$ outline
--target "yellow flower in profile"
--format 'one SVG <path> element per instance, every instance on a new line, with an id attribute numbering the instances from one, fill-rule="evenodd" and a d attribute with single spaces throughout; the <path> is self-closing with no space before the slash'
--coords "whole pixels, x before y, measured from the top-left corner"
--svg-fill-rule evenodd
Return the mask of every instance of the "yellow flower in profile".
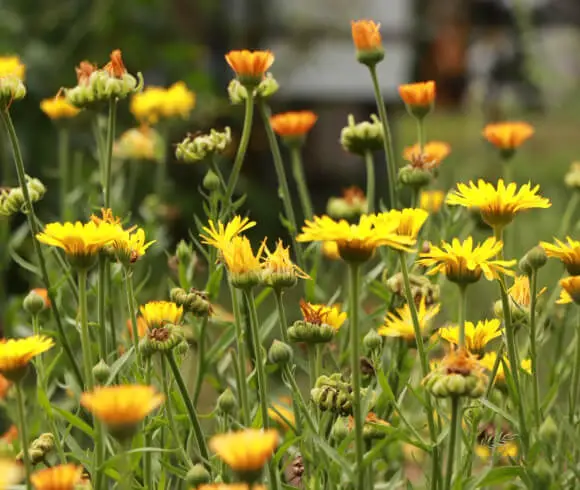
<path id="1" fill-rule="evenodd" d="M 425 143 L 423 147 L 423 151 L 421 152 L 419 143 L 417 143 L 404 149 L 403 155 L 404 159 L 410 162 L 414 167 L 416 162 L 420 162 L 420 166 L 423 168 L 431 169 L 439 167 L 440 163 L 451 153 L 451 147 L 448 143 L 440 141 L 433 141 Z"/>
<path id="2" fill-rule="evenodd" d="M 162 327 L 166 324 L 171 324 L 176 325 L 180 323 L 183 315 L 183 307 L 169 301 L 150 301 L 140 307 L 140 312 L 143 319 L 150 329 Z"/>
<path id="3" fill-rule="evenodd" d="M 120 385 L 118 386 L 97 387 L 93 392 L 86 392 L 81 395 L 80 401 L 81 405 L 112 430 L 128 429 L 138 424 L 151 412 L 160 406 L 164 400 L 164 396 L 157 393 L 154 387 L 143 385 Z"/>
<path id="4" fill-rule="evenodd" d="M 184 82 L 177 82 L 167 89 L 159 87 L 151 86 L 139 93 L 135 94 L 131 100 L 130 106 L 130 110 L 137 120 L 151 124 L 157 123 L 160 119 L 179 118 L 187 119 L 195 106 L 196 99 L 195 94 L 188 89 Z"/>
<path id="5" fill-rule="evenodd" d="M 567 293 L 571 300 L 577 304 L 580 304 L 580 276 L 571 276 L 560 280 L 560 284 L 563 290 Z"/>
<path id="6" fill-rule="evenodd" d="M 112 242 L 111 246 L 113 251 L 123 264 L 134 263 L 142 257 L 148 248 L 156 242 L 155 240 L 147 242 L 145 240 L 145 231 L 141 228 L 137 228 L 134 232 L 133 229 L 125 230 L 121 236 Z"/>
<path id="7" fill-rule="evenodd" d="M 548 208 L 552 205 L 549 199 L 538 196 L 539 184 L 532 188 L 530 183 L 523 185 L 517 191 L 517 184 L 511 183 L 506 186 L 501 178 L 496 187 L 480 178 L 476 186 L 471 180 L 469 185 L 461 183 L 457 184 L 457 190 L 448 195 L 446 201 L 450 205 L 458 205 L 479 210 L 484 221 L 492 227 L 502 227 L 510 223 L 519 212 L 534 208 Z"/>
<path id="8" fill-rule="evenodd" d="M 420 208 L 432 214 L 438 213 L 442 206 L 445 197 L 445 193 L 443 191 L 433 190 L 431 191 L 422 191 L 420 196 L 419 205 Z"/>
<path id="9" fill-rule="evenodd" d="M 256 86 L 263 78 L 266 72 L 274 62 L 274 54 L 270 51 L 260 51 L 234 50 L 225 55 L 226 61 L 235 73 L 242 84 L 249 83 Z"/>
<path id="10" fill-rule="evenodd" d="M 248 238 L 244 236 L 236 236 L 220 250 L 222 254 L 222 259 L 228 270 L 231 274 L 237 274 L 258 273 L 262 268 L 260 260 L 265 249 L 265 240 L 261 245 L 257 253 L 254 255 L 251 244 Z"/>
<path id="11" fill-rule="evenodd" d="M 573 303 L 573 300 L 569 293 L 565 290 L 563 288 L 560 292 L 560 297 L 556 300 L 556 304 L 568 304 Z"/>
<path id="12" fill-rule="evenodd" d="M 81 479 L 82 471 L 82 467 L 71 464 L 63 464 L 41 470 L 36 472 L 31 475 L 30 480 L 36 490 L 74 490 Z"/>
<path id="13" fill-rule="evenodd" d="M 398 308 L 395 312 L 388 312 L 385 318 L 383 326 L 379 327 L 378 334 L 387 337 L 400 337 L 408 341 L 415 340 L 415 335 L 411 311 L 407 303 L 402 308 Z M 437 304 L 427 307 L 423 297 L 417 310 L 419 321 L 420 329 L 424 337 L 428 336 L 428 331 L 432 320 L 440 312 L 440 305 Z"/>
<path id="14" fill-rule="evenodd" d="M 569 274 L 574 275 L 580 275 L 580 241 L 574 240 L 570 237 L 566 237 L 566 243 L 554 238 L 556 245 L 544 241 L 540 242 L 540 245 L 544 250 L 547 256 L 559 259 L 564 265 Z"/>
<path id="15" fill-rule="evenodd" d="M 441 247 L 431 246 L 429 252 L 420 253 L 419 264 L 428 267 L 432 267 L 426 274 L 433 275 L 442 271 L 450 281 L 465 284 L 478 281 L 482 274 L 489 280 L 497 279 L 501 273 L 514 276 L 516 274 L 508 268 L 516 264 L 516 260 L 494 260 L 503 247 L 503 243 L 492 237 L 488 238 L 481 244 L 474 245 L 472 237 L 468 237 L 462 244 L 457 238 L 453 239 L 451 244 L 443 241 Z"/>
<path id="16" fill-rule="evenodd" d="M 0 460 L 0 490 L 6 490 L 19 483 L 22 479 L 23 474 L 23 470 L 21 465 L 16 463 L 13 458 L 2 457 Z"/>
<path id="17" fill-rule="evenodd" d="M 73 118 L 80 112 L 80 110 L 68 102 L 64 96 L 58 95 L 55 97 L 45 99 L 41 101 L 40 106 L 41 110 L 52 120 Z"/>
<path id="18" fill-rule="evenodd" d="M 357 21 L 351 21 L 351 30 L 353 42 L 357 51 L 365 51 L 382 50 L 382 40 L 380 32 L 380 23 L 377 23 L 371 20 L 359 20 Z"/>
<path id="19" fill-rule="evenodd" d="M 0 339 L 0 372 L 9 379 L 12 379 L 14 375 L 18 375 L 28 364 L 33 358 L 47 351 L 54 346 L 53 340 L 47 337 L 38 335 L 32 336 L 20 339 Z"/>
<path id="20" fill-rule="evenodd" d="M 298 278 L 307 279 L 311 277 L 291 261 L 289 251 L 289 247 L 284 247 L 281 238 L 277 243 L 276 249 L 271 253 L 267 247 L 265 247 L 266 256 L 262 260 L 262 279 L 264 283 L 274 288 L 286 288 L 294 286 Z"/>
<path id="21" fill-rule="evenodd" d="M 488 352 L 481 358 L 480 362 L 482 366 L 486 369 L 491 372 L 497 358 L 497 352 Z M 501 382 L 505 381 L 505 374 L 503 364 L 505 362 L 509 369 L 510 363 L 505 355 L 503 359 L 500 363 L 497 372 L 495 380 L 497 382 Z M 522 370 L 528 374 L 531 374 L 531 362 L 529 359 L 525 359 L 520 362 L 520 366 Z"/>
<path id="22" fill-rule="evenodd" d="M 528 139 L 534 134 L 534 129 L 530 124 L 523 122 L 505 122 L 501 123 L 488 124 L 484 129 L 483 134 L 488 141 L 501 150 L 512 152 Z"/>
<path id="23" fill-rule="evenodd" d="M 345 321 L 347 317 L 347 313 L 341 311 L 340 306 L 336 305 L 331 306 L 320 304 L 313 304 L 300 300 L 300 309 L 305 322 L 315 325 L 328 325 L 336 331 L 338 331 Z"/>
<path id="24" fill-rule="evenodd" d="M 273 403 L 269 409 L 268 407 L 268 414 L 269 418 L 276 422 L 282 429 L 287 430 L 293 429 L 296 425 L 295 415 L 291 409 L 287 408 L 287 406 L 283 404 L 277 403 Z"/>
<path id="25" fill-rule="evenodd" d="M 240 472 L 244 472 L 260 470 L 272 456 L 278 444 L 279 437 L 277 432 L 273 430 L 245 429 L 245 430 L 216 435 L 210 439 L 209 446 L 218 456 L 223 461 L 234 470 Z"/>
<path id="26" fill-rule="evenodd" d="M 518 306 L 522 308 L 529 308 L 531 300 L 530 285 L 528 276 L 516 276 L 514 280 L 514 284 L 509 288 L 508 293 L 513 302 Z M 546 291 L 545 287 L 538 292 L 537 291 L 536 297 L 538 297 Z"/>
<path id="27" fill-rule="evenodd" d="M 250 221 L 248 217 L 242 218 L 239 216 L 235 216 L 232 220 L 225 225 L 221 221 L 217 221 L 217 227 L 211 219 L 208 223 L 210 226 L 202 228 L 203 233 L 200 234 L 202 244 L 203 243 L 212 246 L 220 250 L 230 243 L 234 237 L 256 225 L 256 221 Z"/>
<path id="28" fill-rule="evenodd" d="M 388 228 L 389 221 L 397 219 L 398 223 L 396 230 L 396 234 L 400 236 L 404 236 L 416 239 L 420 230 L 427 219 L 429 215 L 425 210 L 417 208 L 406 208 L 400 211 L 398 210 L 393 210 L 377 214 L 375 227 L 380 228 L 383 221 L 383 219 Z"/>
<path id="29" fill-rule="evenodd" d="M 276 114 L 269 119 L 273 130 L 279 135 L 284 138 L 290 137 L 293 138 L 305 136 L 311 129 L 317 121 L 317 115 L 311 111 L 291 111 L 286 113 Z"/>
<path id="30" fill-rule="evenodd" d="M 434 81 L 428 81 L 426 82 L 422 82 L 400 85 L 399 88 L 399 94 L 407 106 L 429 107 L 434 103 L 436 94 L 436 85 Z"/>
<path id="31" fill-rule="evenodd" d="M 13 76 L 21 80 L 24 80 L 26 68 L 24 64 L 22 64 L 20 58 L 17 56 L 5 56 L 0 58 L 0 78 Z"/>
<path id="32" fill-rule="evenodd" d="M 498 319 L 480 321 L 476 324 L 469 322 L 465 322 L 465 346 L 467 350 L 473 354 L 481 357 L 487 344 L 494 339 L 501 336 L 501 325 Z M 457 345 L 459 344 L 459 326 L 453 326 L 449 327 L 442 327 L 439 331 L 441 337 L 451 343 Z"/>
<path id="33" fill-rule="evenodd" d="M 339 252 L 337 243 L 334 241 L 324 241 L 322 244 L 322 253 L 327 259 L 334 260 L 340 260 L 341 258 Z"/>
<path id="34" fill-rule="evenodd" d="M 166 91 L 166 97 L 160 109 L 162 116 L 166 118 L 176 117 L 178 116 L 184 119 L 187 118 L 195 106 L 196 98 L 194 93 L 189 90 L 184 82 L 178 81 L 169 87 Z"/>

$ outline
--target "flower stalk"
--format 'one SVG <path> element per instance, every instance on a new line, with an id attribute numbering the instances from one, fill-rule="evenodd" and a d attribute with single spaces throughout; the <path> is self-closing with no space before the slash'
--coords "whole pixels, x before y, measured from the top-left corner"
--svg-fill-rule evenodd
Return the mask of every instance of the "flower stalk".
<path id="1" fill-rule="evenodd" d="M 109 102 L 107 126 L 104 167 L 105 186 L 103 190 L 104 194 L 104 204 L 105 208 L 111 208 L 112 164 L 113 142 L 114 142 L 116 122 L 116 114 L 117 102 L 116 98 L 111 98 Z"/>
<path id="2" fill-rule="evenodd" d="M 294 180 L 297 188 L 301 204 L 304 217 L 307 220 L 311 220 L 314 214 L 310 195 L 305 177 L 301 153 L 301 149 L 299 145 L 290 145 L 290 153 Z"/>
<path id="3" fill-rule="evenodd" d="M 16 393 L 17 413 L 19 426 L 18 428 L 22 449 L 25 474 L 25 484 L 27 490 L 32 490 L 32 485 L 30 480 L 30 476 L 32 472 L 32 466 L 31 464 L 28 446 L 28 431 L 25 411 L 24 392 L 23 394 L 22 379 L 16 383 Z"/>
<path id="4" fill-rule="evenodd" d="M 541 422 L 541 414 L 539 388 L 539 380 L 537 368 L 537 335 L 536 316 L 537 294 L 537 269 L 533 269 L 529 277 L 530 289 L 530 309 L 529 313 L 530 329 L 530 351 L 532 378 L 533 394 L 533 410 L 536 429 L 539 429 Z"/>
<path id="5" fill-rule="evenodd" d="M 60 127 L 58 133 L 58 149 L 59 169 L 60 185 L 59 189 L 60 193 L 60 216 L 65 221 L 69 221 L 71 218 L 70 208 L 67 202 L 67 197 L 70 190 L 70 176 L 69 153 L 69 138 L 70 136 L 68 128 L 64 127 Z"/>
<path id="6" fill-rule="evenodd" d="M 457 437 L 459 432 L 461 423 L 460 420 L 460 406 L 459 408 L 460 398 L 454 395 L 451 399 L 451 414 L 448 452 L 444 490 L 451 490 L 454 463 L 455 459 L 454 451 L 455 451 Z"/>
<path id="7" fill-rule="evenodd" d="M 366 168 L 366 177 L 367 183 L 366 192 L 366 196 L 368 208 L 368 213 L 370 214 L 374 213 L 375 209 L 375 191 L 376 183 L 374 162 L 373 155 L 369 150 L 365 151 L 364 157 Z"/>
<path id="8" fill-rule="evenodd" d="M 245 334 L 242 327 L 242 323 L 238 292 L 230 283 L 230 289 L 234 319 L 234 323 L 236 335 L 237 356 L 238 364 L 238 370 L 241 383 L 238 387 L 238 394 L 240 405 L 242 409 L 242 422 L 244 426 L 249 427 L 250 423 L 250 417 L 249 398 L 246 379 L 246 365 L 245 342 Z"/>

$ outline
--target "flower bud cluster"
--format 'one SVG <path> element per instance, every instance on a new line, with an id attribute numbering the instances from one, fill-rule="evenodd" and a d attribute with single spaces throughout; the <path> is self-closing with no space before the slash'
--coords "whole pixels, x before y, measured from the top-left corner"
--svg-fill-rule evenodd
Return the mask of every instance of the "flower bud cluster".
<path id="1" fill-rule="evenodd" d="M 36 465 L 44 461 L 48 455 L 52 452 L 55 446 L 55 441 L 53 433 L 42 433 L 37 439 L 33 440 L 28 449 L 29 458 L 32 465 Z M 22 450 L 16 457 L 16 461 L 23 461 L 24 454 Z"/>
<path id="2" fill-rule="evenodd" d="M 311 391 L 311 398 L 321 411 L 330 411 L 340 415 L 352 415 L 353 411 L 353 389 L 351 383 L 344 381 L 340 373 L 335 373 L 329 376 L 320 376 L 316 381 L 315 386 Z M 369 409 L 373 407 L 376 401 L 376 393 L 372 391 L 369 397 Z M 368 395 L 369 388 L 361 388 L 360 393 L 361 398 L 365 399 Z"/>
<path id="3" fill-rule="evenodd" d="M 368 152 L 380 151 L 383 147 L 384 133 L 382 124 L 375 114 L 371 115 L 371 121 L 364 121 L 360 123 L 356 123 L 353 115 L 348 115 L 348 125 L 341 130 L 340 142 L 344 149 L 352 154 L 363 155 Z"/>
<path id="4" fill-rule="evenodd" d="M 212 128 L 209 134 L 193 135 L 188 135 L 182 142 L 178 143 L 175 154 L 177 159 L 186 163 L 193 163 L 201 161 L 210 156 L 223 153 L 232 142 L 230 127 L 226 127 L 222 133 Z"/>
<path id="5" fill-rule="evenodd" d="M 19 212 L 27 213 L 24 193 L 20 187 L 16 187 L 14 188 L 2 188 L 0 191 L 0 216 L 11 216 Z M 44 184 L 38 179 L 26 176 L 26 184 L 31 201 L 34 203 L 42 199 L 46 191 Z"/>
<path id="6" fill-rule="evenodd" d="M 7 108 L 12 102 L 23 99 L 26 95 L 26 88 L 22 80 L 15 75 L 0 76 L 0 108 L 3 109 Z"/>
<path id="7" fill-rule="evenodd" d="M 213 311 L 210 301 L 206 292 L 193 288 L 191 288 L 188 292 L 181 288 L 173 288 L 170 293 L 170 299 L 178 305 L 183 307 L 183 311 L 191 313 L 196 316 L 204 317 L 212 315 Z"/>
<path id="8" fill-rule="evenodd" d="M 411 292 L 416 304 L 419 305 L 424 298 L 425 302 L 425 306 L 429 306 L 438 303 L 440 298 L 440 286 L 432 283 L 427 277 L 410 274 L 409 279 L 411 290 Z M 390 290 L 397 295 L 404 299 L 405 297 L 403 277 L 401 273 L 397 273 L 389 278 L 386 283 Z"/>
<path id="9" fill-rule="evenodd" d="M 268 72 L 253 91 L 254 98 L 258 98 L 267 99 L 276 93 L 279 89 L 279 85 L 275 78 Z M 230 82 L 227 89 L 231 103 L 237 105 L 245 103 L 248 93 L 246 87 L 236 78 Z"/>

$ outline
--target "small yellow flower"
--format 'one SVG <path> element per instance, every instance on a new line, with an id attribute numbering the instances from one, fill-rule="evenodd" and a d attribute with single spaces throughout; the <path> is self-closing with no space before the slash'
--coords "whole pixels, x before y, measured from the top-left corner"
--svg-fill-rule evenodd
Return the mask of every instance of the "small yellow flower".
<path id="1" fill-rule="evenodd" d="M 438 213 L 442 206 L 445 197 L 445 193 L 443 191 L 433 190 L 431 191 L 423 191 L 420 196 L 419 207 L 424 210 L 432 214 Z"/>
<path id="2" fill-rule="evenodd" d="M 12 375 L 26 367 L 31 359 L 40 354 L 47 351 L 54 346 L 53 340 L 44 336 L 35 335 L 30 337 L 19 339 L 0 339 L 0 372 L 10 379 Z"/>
<path id="3" fill-rule="evenodd" d="M 408 341 L 415 340 L 415 335 L 411 313 L 408 303 L 401 308 L 398 308 L 395 313 L 389 311 L 385 318 L 383 326 L 379 327 L 378 334 L 387 337 L 400 337 Z M 420 329 L 424 337 L 428 336 L 428 331 L 432 320 L 440 312 L 440 305 L 438 304 L 427 307 L 423 297 L 417 310 L 419 321 Z"/>
<path id="4" fill-rule="evenodd" d="M 387 220 L 391 218 L 400 220 L 399 221 L 396 232 L 398 236 L 406 236 L 416 240 L 420 230 L 427 219 L 429 215 L 425 210 L 417 208 L 406 208 L 401 211 L 393 210 L 386 213 L 381 213 L 377 215 L 377 223 L 380 223 L 382 216 L 386 216 Z"/>
<path id="5" fill-rule="evenodd" d="M 562 261 L 570 275 L 580 275 L 580 242 L 569 237 L 566 238 L 567 244 L 555 238 L 556 245 L 546 242 L 540 242 L 540 246 L 544 249 L 547 256 L 556 258 Z"/>
<path id="6" fill-rule="evenodd" d="M 515 304 L 520 307 L 525 308 L 529 308 L 531 300 L 530 285 L 528 276 L 515 276 L 514 283 L 510 289 L 509 287 L 508 293 Z M 537 291 L 536 297 L 538 297 L 546 291 L 545 287 L 538 292 Z"/>
<path id="7" fill-rule="evenodd" d="M 296 424 L 295 416 L 292 410 L 285 405 L 278 403 L 273 403 L 271 407 L 272 408 L 268 408 L 268 414 L 269 418 L 276 422 L 281 428 L 285 430 L 289 430 L 294 428 Z"/>
<path id="8" fill-rule="evenodd" d="M 272 456 L 278 444 L 279 434 L 274 430 L 246 429 L 242 431 L 219 434 L 211 438 L 209 442 L 210 447 L 218 456 L 222 460 L 235 471 L 253 471 L 260 470 Z"/>
<path id="9" fill-rule="evenodd" d="M 6 490 L 19 483 L 22 479 L 23 473 L 22 466 L 16 463 L 13 459 L 9 459 L 3 456 L 0 460 L 0 490 Z"/>
<path id="10" fill-rule="evenodd" d="M 563 289 L 568 295 L 576 304 L 580 304 L 580 276 L 571 276 L 560 280 L 560 284 Z"/>
<path id="11" fill-rule="evenodd" d="M 222 259 L 231 274 L 238 274 L 258 273 L 261 269 L 260 261 L 265 247 L 265 240 L 261 245 L 257 253 L 253 253 L 251 244 L 248 238 L 244 236 L 236 236 L 220 250 L 222 254 Z"/>
<path id="12" fill-rule="evenodd" d="M 422 168 L 429 169 L 438 168 L 441 163 L 451 152 L 451 147 L 448 143 L 440 141 L 432 141 L 426 143 L 423 147 L 423 151 L 421 152 L 419 143 L 417 143 L 404 149 L 403 155 L 404 159 L 410 162 L 414 166 L 419 166 Z"/>
<path id="13" fill-rule="evenodd" d="M 124 160 L 143 160 L 157 162 L 162 156 L 164 143 L 159 133 L 150 127 L 145 125 L 136 128 L 132 128 L 122 133 L 117 141 L 115 141 L 113 149 L 113 155 L 117 158 Z"/>
<path id="14" fill-rule="evenodd" d="M 482 357 L 485 346 L 491 341 L 501 335 L 501 326 L 500 321 L 496 319 L 480 321 L 476 324 L 469 322 L 465 322 L 465 337 L 467 350 L 473 354 Z M 453 344 L 459 345 L 459 326 L 453 326 L 449 327 L 444 327 L 439 330 L 440 336 L 444 339 Z"/>
<path id="15" fill-rule="evenodd" d="M 274 115 L 269 119 L 273 130 L 282 137 L 291 137 L 293 138 L 305 136 L 311 129 L 317 121 L 317 115 L 311 111 L 293 111 Z"/>
<path id="16" fill-rule="evenodd" d="M 334 241 L 324 241 L 322 244 L 322 253 L 327 259 L 334 260 L 340 260 L 341 258 L 339 252 L 337 243 Z"/>
<path id="17" fill-rule="evenodd" d="M 518 454 L 518 445 L 515 443 L 510 441 L 496 447 L 495 450 L 503 459 L 516 458 Z M 475 448 L 475 454 L 482 459 L 486 460 L 490 458 L 492 454 L 492 450 L 489 446 L 483 445 L 477 445 Z"/>
<path id="18" fill-rule="evenodd" d="M 263 259 L 262 264 L 262 278 L 265 283 L 275 288 L 280 287 L 290 287 L 296 284 L 298 278 L 307 279 L 311 277 L 291 261 L 289 251 L 289 247 L 284 247 L 282 240 L 278 240 L 276 248 L 273 253 L 266 247 L 265 249 L 266 255 Z"/>
<path id="19" fill-rule="evenodd" d="M 26 68 L 24 64 L 22 64 L 19 57 L 15 56 L 7 56 L 3 57 L 0 57 L 0 77 L 6 77 L 13 76 L 21 80 L 24 80 Z"/>
<path id="20" fill-rule="evenodd" d="M 467 185 L 461 183 L 457 184 L 457 190 L 449 194 L 446 200 L 447 204 L 464 206 L 470 209 L 475 208 L 479 210 L 484 221 L 492 227 L 502 227 L 510 223 L 519 212 L 534 208 L 548 208 L 552 205 L 549 200 L 538 195 L 539 184 L 532 188 L 530 183 L 523 185 L 517 191 L 517 184 L 511 183 L 506 186 L 501 178 L 498 182 L 497 188 L 481 179 L 479 179 L 476 186 L 472 181 Z"/>
<path id="21" fill-rule="evenodd" d="M 510 150 L 512 151 L 516 149 L 534 134 L 534 129 L 530 124 L 523 122 L 505 122 L 503 123 L 497 123 L 489 124 L 484 128 L 483 133 L 484 136 L 488 141 L 501 150 Z"/>
<path id="22" fill-rule="evenodd" d="M 148 248 L 156 242 L 155 240 L 147 242 L 145 240 L 145 233 L 142 228 L 138 228 L 134 231 L 130 230 L 125 230 L 121 236 L 112 242 L 111 247 L 116 256 L 124 263 L 134 263 L 142 257 Z"/>
<path id="23" fill-rule="evenodd" d="M 209 226 L 202 229 L 203 233 L 200 234 L 202 244 L 203 243 L 212 246 L 220 250 L 230 243 L 234 237 L 256 225 L 256 221 L 250 221 L 248 217 L 242 218 L 239 216 L 235 216 L 232 220 L 225 225 L 220 221 L 217 222 L 217 228 L 212 220 L 209 220 Z"/>
<path id="24" fill-rule="evenodd" d="M 483 273 L 487 280 L 497 279 L 501 273 L 513 276 L 514 272 L 509 269 L 517 261 L 493 260 L 503 248 L 503 243 L 492 237 L 485 240 L 482 244 L 478 244 L 474 247 L 472 237 L 468 237 L 462 244 L 457 238 L 453 239 L 452 243 L 442 242 L 441 247 L 431 246 L 429 252 L 421 253 L 418 263 L 431 268 L 426 274 L 431 275 L 442 271 L 451 282 L 468 283 L 477 281 Z"/>
<path id="25" fill-rule="evenodd" d="M 36 490 L 74 490 L 81 479 L 82 471 L 82 467 L 71 464 L 62 464 L 35 472 L 31 475 L 30 480 Z"/>
<path id="26" fill-rule="evenodd" d="M 155 388 L 151 386 L 139 385 L 122 385 L 118 386 L 97 387 L 93 392 L 86 392 L 81 395 L 80 404 L 111 429 L 120 429 L 138 424 L 151 412 L 160 406 L 164 400 L 163 395 L 156 393 Z"/>
<path id="27" fill-rule="evenodd" d="M 137 120 L 151 124 L 155 124 L 161 119 L 180 118 L 187 119 L 195 106 L 196 98 L 194 93 L 189 90 L 184 82 L 177 82 L 167 89 L 158 87 L 148 87 L 141 92 L 134 95 L 131 101 L 130 109 Z"/>
<path id="28" fill-rule="evenodd" d="M 303 318 L 305 322 L 316 325 L 320 325 L 325 324 L 331 326 L 336 331 L 338 331 L 345 321 L 347 317 L 347 313 L 342 311 L 338 305 L 329 306 L 321 304 L 312 304 L 301 300 L 300 307 Z"/>
<path id="29" fill-rule="evenodd" d="M 497 358 L 497 352 L 489 352 L 484 355 L 480 361 L 481 365 L 486 369 L 491 372 Z M 509 363 L 508 358 L 504 357 L 502 362 L 500 362 L 497 372 L 495 380 L 497 382 L 501 382 L 505 381 L 505 374 L 503 364 L 505 362 L 509 369 Z M 531 374 L 531 362 L 529 359 L 525 359 L 520 362 L 520 366 L 522 370 L 528 374 Z"/>
<path id="30" fill-rule="evenodd" d="M 150 329 L 161 327 L 166 324 L 171 324 L 176 325 L 180 323 L 183 315 L 183 307 L 169 301 L 150 301 L 140 307 L 140 312 L 142 317 Z"/>
<path id="31" fill-rule="evenodd" d="M 80 110 L 68 102 L 64 96 L 57 95 L 56 97 L 42 100 L 40 104 L 41 109 L 49 118 L 54 120 L 61 119 L 66 119 L 75 117 L 80 111 Z"/>

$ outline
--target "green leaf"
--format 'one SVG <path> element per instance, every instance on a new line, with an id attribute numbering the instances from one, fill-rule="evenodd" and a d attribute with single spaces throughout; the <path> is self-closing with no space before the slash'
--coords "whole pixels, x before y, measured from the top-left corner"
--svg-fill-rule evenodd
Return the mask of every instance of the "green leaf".
<path id="1" fill-rule="evenodd" d="M 133 346 L 125 352 L 120 358 L 115 361 L 111 367 L 111 373 L 106 383 L 107 386 L 111 384 L 115 379 L 121 370 L 127 362 L 133 358 L 134 350 L 134 346 Z"/>
<path id="2" fill-rule="evenodd" d="M 9 253 L 12 259 L 19 265 L 24 269 L 28 271 L 37 276 L 40 276 L 40 273 L 38 267 L 31 263 L 27 261 L 19 255 L 16 252 L 13 248 L 9 248 Z"/>
<path id="3" fill-rule="evenodd" d="M 480 488 L 487 486 L 496 485 L 517 479 L 522 477 L 524 472 L 523 468 L 519 466 L 506 466 L 502 467 L 497 467 L 493 468 L 487 473 L 483 475 L 479 480 L 475 482 L 475 488 Z"/>
<path id="4" fill-rule="evenodd" d="M 496 413 L 504 418 L 508 421 L 514 426 L 518 426 L 518 424 L 516 420 L 504 410 L 493 403 L 487 399 L 483 398 L 480 400 L 483 405 L 489 408 Z"/>
<path id="5" fill-rule="evenodd" d="M 276 466 L 278 466 L 289 448 L 293 445 L 297 443 L 301 438 L 300 436 L 296 436 L 284 442 L 277 450 L 273 460 Z"/>
<path id="6" fill-rule="evenodd" d="M 68 411 L 60 408 L 54 405 L 53 410 L 71 425 L 76 428 L 80 430 L 89 436 L 89 437 L 94 438 L 95 434 L 93 428 L 91 427 L 79 417 Z"/>

